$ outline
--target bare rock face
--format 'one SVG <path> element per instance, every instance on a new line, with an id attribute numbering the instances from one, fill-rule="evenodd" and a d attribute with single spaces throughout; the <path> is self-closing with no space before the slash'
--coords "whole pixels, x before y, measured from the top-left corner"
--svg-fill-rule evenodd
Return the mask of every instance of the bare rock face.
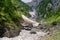
<path id="1" fill-rule="evenodd" d="M 53 5 L 53 9 L 56 11 L 57 11 L 60 5 L 60 0 L 51 0 L 51 4 Z"/>
<path id="2" fill-rule="evenodd" d="M 32 0 L 32 2 L 26 3 L 33 8 L 36 8 L 42 0 Z"/>

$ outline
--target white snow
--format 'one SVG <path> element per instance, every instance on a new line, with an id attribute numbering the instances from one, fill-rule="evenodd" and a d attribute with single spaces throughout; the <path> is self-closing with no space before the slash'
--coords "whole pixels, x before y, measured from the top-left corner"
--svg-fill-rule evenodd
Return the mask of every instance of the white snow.
<path id="1" fill-rule="evenodd" d="M 24 15 L 22 13 L 22 18 L 26 23 L 31 24 L 36 27 L 40 24 L 39 23 L 30 19 Z"/>
<path id="2" fill-rule="evenodd" d="M 41 31 L 40 31 L 35 34 L 30 34 L 30 31 L 24 30 L 23 29 L 20 33 L 20 35 L 16 37 L 12 38 L 8 38 L 6 37 L 0 38 L 0 40 L 40 40 L 41 35 L 42 36 L 44 36 L 48 33 L 45 33 Z"/>
<path id="3" fill-rule="evenodd" d="M 33 0 L 21 0 L 22 2 L 27 3 L 31 2 Z"/>

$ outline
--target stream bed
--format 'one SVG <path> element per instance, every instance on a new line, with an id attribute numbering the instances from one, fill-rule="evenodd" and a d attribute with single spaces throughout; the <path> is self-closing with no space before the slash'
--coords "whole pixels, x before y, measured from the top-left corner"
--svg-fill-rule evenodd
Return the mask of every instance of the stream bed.
<path id="1" fill-rule="evenodd" d="M 6 37 L 0 38 L 0 40 L 40 40 L 41 37 L 46 35 L 47 33 L 41 31 L 37 32 L 35 33 L 37 34 L 33 34 L 29 33 L 32 32 L 27 30 L 22 30 L 20 33 L 20 35 L 13 38 L 8 38 Z"/>

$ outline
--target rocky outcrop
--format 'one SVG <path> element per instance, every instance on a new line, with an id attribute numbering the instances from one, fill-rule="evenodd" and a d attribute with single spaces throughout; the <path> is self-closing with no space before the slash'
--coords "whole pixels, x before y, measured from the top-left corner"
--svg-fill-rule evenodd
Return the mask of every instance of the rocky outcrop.
<path id="1" fill-rule="evenodd" d="M 4 37 L 10 37 L 8 38 L 18 36 L 21 30 L 21 28 L 16 26 L 12 26 L 13 28 L 14 29 L 5 28 L 6 32 L 2 35 L 4 35 Z"/>

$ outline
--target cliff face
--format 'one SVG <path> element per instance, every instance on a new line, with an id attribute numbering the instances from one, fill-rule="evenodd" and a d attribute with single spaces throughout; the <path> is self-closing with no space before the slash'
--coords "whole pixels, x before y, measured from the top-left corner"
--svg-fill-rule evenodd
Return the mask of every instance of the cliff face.
<path id="1" fill-rule="evenodd" d="M 32 2 L 27 3 L 30 7 L 35 8 L 37 7 L 42 0 L 32 0 Z"/>
<path id="2" fill-rule="evenodd" d="M 52 4 L 54 10 L 57 11 L 59 6 L 60 6 L 60 0 L 51 0 L 51 4 Z"/>

